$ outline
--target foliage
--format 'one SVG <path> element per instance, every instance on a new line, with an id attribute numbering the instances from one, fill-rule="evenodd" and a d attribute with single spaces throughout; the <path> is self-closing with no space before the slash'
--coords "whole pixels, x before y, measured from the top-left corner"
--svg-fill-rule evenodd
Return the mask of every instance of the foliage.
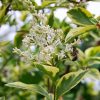
<path id="1" fill-rule="evenodd" d="M 41 5 L 39 5 L 33 0 L 1 0 L 2 5 L 0 8 L 0 26 L 9 23 L 10 26 L 16 26 L 18 21 L 14 18 L 12 21 L 12 15 L 9 14 L 9 12 L 14 11 L 14 12 L 18 11 L 22 14 L 20 18 L 24 24 L 19 28 L 21 29 L 16 29 L 16 34 L 14 38 L 13 42 L 5 40 L 0 41 L 0 72 L 1 70 L 0 77 L 0 96 L 8 100 L 68 100 L 80 100 L 81 98 L 87 100 L 100 100 L 98 99 L 92 98 L 92 96 L 99 97 L 99 92 L 90 92 L 90 90 L 94 88 L 91 84 L 87 85 L 83 82 L 86 78 L 90 78 L 93 80 L 100 80 L 100 72 L 99 74 L 100 66 L 100 37 L 100 25 L 100 21 L 99 17 L 95 18 L 86 8 L 88 1 L 94 1 L 92 0 L 85 0 L 87 1 L 82 0 L 76 1 L 78 0 L 61 0 L 61 2 L 58 0 L 43 0 Z M 61 21 L 54 16 L 54 11 L 59 8 L 66 8 L 68 11 L 66 16 L 72 19 L 70 23 L 65 20 Z M 28 22 L 26 21 L 29 16 L 32 16 L 32 19 Z M 47 8 L 50 12 L 48 15 L 45 11 Z M 91 95 L 90 98 L 87 98 L 87 95 Z M 75 24 L 75 28 L 70 25 Z M 86 92 L 84 92 L 86 87 L 88 88 Z M 10 88 L 14 86 L 16 88 Z M 21 89 L 15 89 L 19 87 Z"/>

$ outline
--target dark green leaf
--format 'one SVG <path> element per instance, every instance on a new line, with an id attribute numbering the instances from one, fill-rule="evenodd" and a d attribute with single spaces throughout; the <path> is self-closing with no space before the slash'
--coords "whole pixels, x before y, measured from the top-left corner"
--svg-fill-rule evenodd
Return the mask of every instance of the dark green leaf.
<path id="1" fill-rule="evenodd" d="M 82 25 L 93 25 L 93 22 L 92 24 L 91 19 L 93 16 L 91 13 L 84 8 L 78 7 L 80 8 L 75 8 L 68 11 L 68 15 L 72 20 L 75 24 Z"/>
<path id="2" fill-rule="evenodd" d="M 62 77 L 61 76 L 61 80 L 60 78 L 59 80 L 56 87 L 56 100 L 58 100 L 59 97 L 63 95 L 67 92 L 71 90 L 73 88 L 81 81 L 88 71 L 85 71 L 81 70 L 77 72 L 71 72 L 67 74 Z"/>
<path id="3" fill-rule="evenodd" d="M 54 21 L 54 13 L 52 11 L 48 19 L 48 26 L 49 24 L 52 28 Z"/>

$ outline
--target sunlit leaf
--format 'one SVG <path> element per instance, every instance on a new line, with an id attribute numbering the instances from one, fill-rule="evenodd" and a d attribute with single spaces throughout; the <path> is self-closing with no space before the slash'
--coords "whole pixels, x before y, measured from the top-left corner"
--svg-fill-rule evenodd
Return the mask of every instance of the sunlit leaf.
<path id="1" fill-rule="evenodd" d="M 95 46 L 97 47 L 91 47 L 87 49 L 86 48 L 85 55 L 88 57 L 99 56 L 100 58 L 100 46 Z"/>
<path id="2" fill-rule="evenodd" d="M 22 15 L 20 17 L 21 20 L 24 21 L 25 21 L 25 20 L 27 17 L 29 13 L 28 11 L 22 11 Z"/>
<path id="3" fill-rule="evenodd" d="M 80 27 L 73 29 L 70 30 L 66 37 L 65 42 L 69 42 L 69 41 L 74 39 L 76 37 L 83 34 L 84 33 L 92 30 L 96 28 L 96 26 L 94 25 L 87 25 L 83 27 Z"/>

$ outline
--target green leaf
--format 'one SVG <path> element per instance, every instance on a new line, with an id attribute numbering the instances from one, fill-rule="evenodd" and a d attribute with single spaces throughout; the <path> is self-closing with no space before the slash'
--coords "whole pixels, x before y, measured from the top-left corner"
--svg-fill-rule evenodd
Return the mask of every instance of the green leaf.
<path id="1" fill-rule="evenodd" d="M 49 0 L 51 1 L 47 0 L 43 0 L 42 6 L 44 7 L 56 2 L 56 0 Z"/>
<path id="2" fill-rule="evenodd" d="M 10 44 L 10 41 L 0 41 L 0 56 L 6 55 L 5 51 L 6 47 Z"/>
<path id="3" fill-rule="evenodd" d="M 99 61 L 100 64 L 100 57 L 90 57 L 91 60 L 94 60 Z"/>
<path id="4" fill-rule="evenodd" d="M 32 2 L 33 6 L 37 7 L 38 6 L 36 2 L 34 1 L 36 0 L 29 0 Z"/>
<path id="5" fill-rule="evenodd" d="M 49 24 L 52 28 L 54 21 L 54 15 L 53 10 L 48 18 L 48 26 Z"/>
<path id="6" fill-rule="evenodd" d="M 22 43 L 22 39 L 23 39 L 26 33 L 29 33 L 29 30 L 31 26 L 30 23 L 25 23 L 27 24 L 24 24 L 21 28 L 19 32 L 18 30 L 14 38 L 14 45 L 19 48 L 20 47 Z"/>
<path id="7" fill-rule="evenodd" d="M 37 7 L 37 5 L 35 1 L 33 0 L 29 0 L 29 3 L 23 2 L 20 0 L 12 0 L 12 9 L 15 10 L 25 11 L 29 11 L 29 9 L 28 9 L 30 6 L 30 2 L 31 4 L 31 5 Z M 34 12 L 34 9 L 31 9 L 30 12 Z"/>
<path id="8" fill-rule="evenodd" d="M 19 1 L 21 0 L 13 0 L 12 3 L 12 9 L 14 10 L 18 10 L 22 11 L 27 9 L 28 8 L 24 5 L 22 4 L 24 3 Z M 25 7 L 26 7 L 26 8 L 25 9 Z"/>
<path id="9" fill-rule="evenodd" d="M 42 9 L 50 5 L 51 4 L 55 3 L 57 1 L 55 0 L 43 0 L 42 5 L 37 7 L 36 9 Z"/>
<path id="10" fill-rule="evenodd" d="M 81 70 L 77 72 L 71 72 L 67 74 L 62 77 L 61 76 L 61 80 L 60 78 L 59 80 L 56 87 L 56 100 L 58 100 L 59 97 L 63 95 L 69 91 L 73 88 L 81 81 L 88 71 L 85 71 Z"/>
<path id="11" fill-rule="evenodd" d="M 77 48 L 78 52 L 78 59 L 83 60 L 85 59 L 85 57 L 84 53 L 81 49 Z"/>
<path id="12" fill-rule="evenodd" d="M 65 39 L 65 42 L 69 42 L 69 41 L 74 39 L 76 37 L 83 34 L 84 33 L 92 30 L 96 28 L 96 26 L 94 25 L 87 25 L 83 27 L 80 27 L 73 29 L 70 30 Z"/>
<path id="13" fill-rule="evenodd" d="M 14 45 L 19 48 L 21 46 L 23 37 L 25 34 L 25 32 L 17 32 L 17 33 L 14 39 Z"/>
<path id="14" fill-rule="evenodd" d="M 4 41 L 0 42 L 0 47 L 8 45 L 10 42 L 8 41 Z"/>
<path id="15" fill-rule="evenodd" d="M 86 49 L 85 53 L 86 57 L 91 57 L 96 56 L 94 57 L 99 56 L 100 58 L 100 46 L 95 46 L 97 47 L 91 47 L 87 49 Z"/>
<path id="16" fill-rule="evenodd" d="M 93 15 L 88 11 L 84 8 L 80 7 L 79 8 L 75 8 L 68 11 L 68 15 L 72 20 L 75 24 L 82 25 L 93 25 L 92 21 L 91 23 L 91 18 L 93 18 Z"/>
<path id="17" fill-rule="evenodd" d="M 95 63 L 97 66 L 97 63 L 99 67 L 100 63 L 100 57 L 88 57 L 87 56 L 88 66 L 95 66 Z"/>
<path id="18" fill-rule="evenodd" d="M 87 77 L 89 77 L 93 79 L 99 79 L 100 81 L 100 73 L 98 69 L 94 68 L 93 68 L 89 70 L 86 76 Z"/>
<path id="19" fill-rule="evenodd" d="M 36 64 L 36 67 L 40 70 L 44 72 L 46 74 L 52 79 L 55 79 L 56 75 L 59 71 L 60 70 L 56 67 L 45 65 Z"/>
<path id="20" fill-rule="evenodd" d="M 11 87 L 13 87 L 27 90 L 29 91 L 38 93 L 48 98 L 48 100 L 50 100 L 49 97 L 48 92 L 42 87 L 38 85 L 34 84 L 28 85 L 30 84 L 25 84 L 21 82 L 13 82 L 15 83 L 10 83 L 6 84 L 6 86 Z"/>
<path id="21" fill-rule="evenodd" d="M 3 19 L 5 16 L 7 12 L 7 10 L 9 6 L 9 3 L 8 5 L 4 5 L 1 7 L 0 8 L 0 24 L 3 20 Z"/>
<path id="22" fill-rule="evenodd" d="M 27 17 L 29 13 L 28 11 L 23 11 L 21 12 L 22 14 L 20 17 L 21 20 L 24 21 L 25 21 L 25 20 Z"/>
<path id="23" fill-rule="evenodd" d="M 53 26 L 55 29 L 60 28 L 60 24 L 61 24 L 60 20 L 58 18 L 54 17 L 54 21 Z"/>
<path id="24" fill-rule="evenodd" d="M 86 59 L 87 58 L 89 65 L 90 66 L 95 65 L 93 64 L 98 64 L 99 66 L 100 62 L 100 46 L 95 46 L 97 47 L 91 47 L 87 49 L 86 48 L 85 55 Z"/>

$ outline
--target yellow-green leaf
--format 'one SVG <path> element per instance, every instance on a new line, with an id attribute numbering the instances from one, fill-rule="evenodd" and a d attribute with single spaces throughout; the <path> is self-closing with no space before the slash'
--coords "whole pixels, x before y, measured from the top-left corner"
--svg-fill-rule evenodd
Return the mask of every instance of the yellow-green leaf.
<path id="1" fill-rule="evenodd" d="M 83 27 L 80 27 L 73 29 L 70 30 L 65 39 L 65 42 L 68 42 L 78 36 L 83 34 L 84 33 L 92 30 L 96 28 L 96 25 L 87 25 Z"/>
<path id="2" fill-rule="evenodd" d="M 60 78 L 59 80 L 56 87 L 56 100 L 58 100 L 59 97 L 63 95 L 69 91 L 73 88 L 81 81 L 88 71 L 85 71 L 81 70 L 76 72 L 71 72 L 67 74 L 62 77 L 61 76 L 61 80 Z"/>
<path id="3" fill-rule="evenodd" d="M 8 45 L 10 42 L 8 41 L 1 41 L 0 43 L 0 47 Z"/>
<path id="4" fill-rule="evenodd" d="M 55 3 L 57 1 L 55 0 L 43 0 L 43 1 L 42 5 L 37 7 L 36 9 L 42 9 L 50 5 L 51 4 Z"/>
<path id="5" fill-rule="evenodd" d="M 7 11 L 7 9 L 9 5 L 3 5 L 0 9 L 0 23 L 1 23 Z"/>
<path id="6" fill-rule="evenodd" d="M 14 83 L 10 83 L 6 84 L 6 86 L 11 87 L 13 87 L 27 90 L 33 92 L 38 93 L 48 98 L 48 100 L 50 100 L 49 97 L 48 93 L 44 88 L 40 86 L 35 84 L 31 84 L 31 85 L 20 82 L 12 82 Z"/>
<path id="7" fill-rule="evenodd" d="M 45 65 L 36 64 L 36 67 L 42 71 L 46 74 L 52 79 L 53 79 L 57 76 L 56 75 L 59 71 L 60 70 L 56 67 Z"/>
<path id="8" fill-rule="evenodd" d="M 87 77 L 89 77 L 95 79 L 99 79 L 100 81 L 100 73 L 98 69 L 94 68 L 93 68 L 89 70 L 86 76 Z"/>
<path id="9" fill-rule="evenodd" d="M 86 49 L 85 53 L 85 57 L 86 57 L 90 66 L 96 64 L 100 65 L 100 46 L 95 46 L 97 47 L 91 47 L 87 49 Z"/>
<path id="10" fill-rule="evenodd" d="M 87 49 L 86 48 L 85 55 L 88 57 L 99 56 L 100 58 L 100 46 L 95 46 L 97 47 L 91 47 Z"/>

